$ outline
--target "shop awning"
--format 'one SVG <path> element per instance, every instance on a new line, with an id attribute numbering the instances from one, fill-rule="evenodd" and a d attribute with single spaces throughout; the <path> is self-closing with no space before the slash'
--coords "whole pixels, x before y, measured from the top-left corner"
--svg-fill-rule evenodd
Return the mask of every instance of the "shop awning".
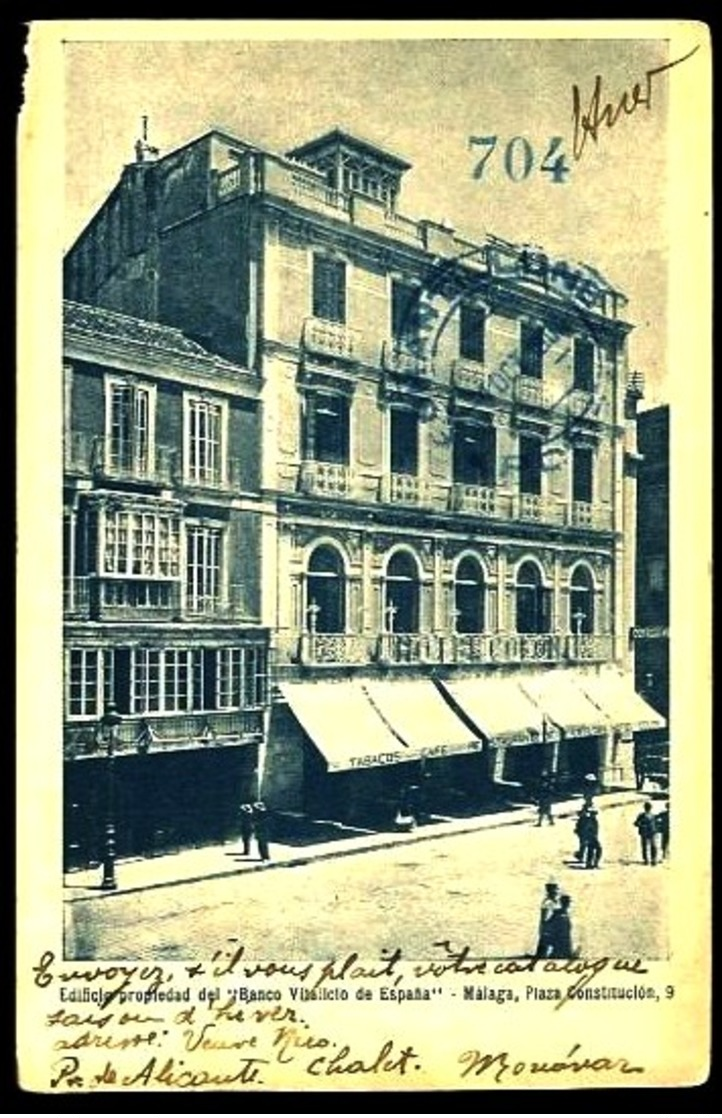
<path id="1" fill-rule="evenodd" d="M 567 737 L 578 737 L 604 734 L 610 731 L 610 724 L 604 713 L 586 694 L 580 685 L 580 675 L 574 671 L 553 669 L 549 671 L 519 676 L 519 685 L 546 716 L 562 729 Z"/>
<path id="2" fill-rule="evenodd" d="M 438 757 L 479 750 L 482 744 L 479 738 L 454 712 L 431 680 L 368 681 L 362 685 L 376 710 L 394 732 L 407 746 L 411 756 L 418 759 Z"/>
<path id="3" fill-rule="evenodd" d="M 579 675 L 579 685 L 585 693 L 604 713 L 616 728 L 627 732 L 663 728 L 666 724 L 665 719 L 643 698 L 635 690 L 632 675 L 609 668 L 602 671 L 597 675 Z"/>
<path id="4" fill-rule="evenodd" d="M 329 772 L 374 767 L 475 750 L 482 745 L 453 713 L 430 681 L 411 684 L 400 681 L 387 686 L 394 688 L 394 696 L 386 695 L 380 698 L 385 711 L 397 721 L 389 721 L 359 682 L 325 683 L 281 683 L 280 689 L 305 732 L 325 758 Z M 412 687 L 412 692 L 396 693 L 396 688 Z M 401 737 L 401 726 L 408 736 Z M 383 691 L 387 684 L 378 684 Z"/>
<path id="5" fill-rule="evenodd" d="M 478 730 L 495 745 L 524 745 L 541 741 L 544 737 L 543 712 L 521 689 L 513 676 L 488 676 L 450 681 L 440 681 L 441 687 L 464 712 Z M 559 736 L 554 727 L 547 725 L 547 741 Z"/>

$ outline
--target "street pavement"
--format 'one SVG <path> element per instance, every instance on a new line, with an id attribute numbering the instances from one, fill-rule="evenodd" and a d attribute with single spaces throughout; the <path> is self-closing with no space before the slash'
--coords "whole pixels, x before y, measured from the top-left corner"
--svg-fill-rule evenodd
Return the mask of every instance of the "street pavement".
<path id="1" fill-rule="evenodd" d="M 93 894 L 86 883 L 67 890 L 65 958 L 108 959 L 206 959 L 232 942 L 244 945 L 247 959 L 329 959 L 354 951 L 364 958 L 377 958 L 381 952 L 399 946 L 407 959 L 438 957 L 442 941 L 483 958 L 520 957 L 534 950 L 539 908 L 546 881 L 553 879 L 571 896 L 574 939 L 584 956 L 661 958 L 667 955 L 668 865 L 644 866 L 633 821 L 644 797 L 629 793 L 599 798 L 601 840 L 605 851 L 599 870 L 584 870 L 574 860 L 573 820 L 580 803 L 570 804 L 554 825 L 534 826 L 535 816 L 528 808 L 510 819 L 467 820 L 423 829 L 411 836 L 362 836 L 305 850 L 275 851 L 271 866 L 238 858 L 237 848 L 220 848 L 229 866 L 189 881 L 193 860 L 175 884 L 162 885 L 162 876 L 114 894 Z"/>

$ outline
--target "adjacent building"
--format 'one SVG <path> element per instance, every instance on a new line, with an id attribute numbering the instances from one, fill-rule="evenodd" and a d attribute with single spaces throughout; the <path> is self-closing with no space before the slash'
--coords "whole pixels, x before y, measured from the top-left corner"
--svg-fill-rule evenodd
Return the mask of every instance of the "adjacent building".
<path id="1" fill-rule="evenodd" d="M 67 864 L 90 862 L 102 853 L 107 815 L 109 735 L 113 732 L 113 813 L 119 853 L 147 853 L 186 843 L 222 838 L 235 823 L 239 794 L 255 799 L 268 700 L 268 633 L 260 624 L 260 560 L 263 513 L 259 487 L 260 412 L 258 379 L 244 368 L 212 355 L 175 329 L 71 301 L 64 304 L 64 479 L 65 830 Z M 120 721 L 113 731 L 105 715 L 114 708 Z"/>
<path id="2" fill-rule="evenodd" d="M 669 550 L 669 479 L 670 407 L 665 405 L 640 412 L 638 418 L 638 440 L 641 457 L 638 476 L 636 609 L 634 630 L 636 688 L 669 723 L 669 585 L 670 573 Z M 668 724 L 640 737 L 641 754 L 650 773 L 664 777 L 668 775 L 668 755 L 669 730 Z"/>
<path id="3" fill-rule="evenodd" d="M 637 453 L 636 413 L 643 381 L 628 369 L 625 298 L 592 267 L 551 258 L 541 248 L 489 237 L 471 244 L 444 221 L 410 219 L 400 211 L 400 194 L 408 162 L 370 142 L 337 129 L 280 156 L 216 130 L 159 159 L 144 145 L 66 257 L 65 289 L 69 299 L 158 324 L 153 329 L 219 355 L 216 384 L 230 418 L 242 395 L 260 492 L 226 474 L 220 504 L 244 523 L 260 550 L 258 597 L 245 615 L 272 633 L 273 697 L 262 749 L 262 794 L 273 808 L 369 823 L 390 818 L 403 790 L 420 785 L 429 808 L 440 812 L 485 802 L 498 789 L 521 790 L 552 769 L 560 786 L 575 788 L 592 772 L 603 785 L 632 785 L 633 732 L 663 721 L 635 691 L 630 633 L 633 624 Z M 229 522 L 229 562 L 241 562 L 248 549 L 240 522 L 236 536 Z M 180 454 L 203 422 L 178 402 L 187 423 Z M 168 362 L 164 392 L 185 397 L 176 369 Z M 181 501 L 195 501 L 193 492 L 171 490 Z M 260 400 L 260 431 L 249 420 Z"/>

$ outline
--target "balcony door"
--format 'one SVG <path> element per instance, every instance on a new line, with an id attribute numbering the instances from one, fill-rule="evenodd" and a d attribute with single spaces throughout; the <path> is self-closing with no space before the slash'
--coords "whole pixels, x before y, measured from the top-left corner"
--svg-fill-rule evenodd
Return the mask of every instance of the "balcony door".
<path id="1" fill-rule="evenodd" d="M 385 579 L 384 626 L 386 632 L 405 633 L 415 633 L 419 631 L 420 605 L 420 585 L 415 558 L 409 552 L 396 552 L 389 560 Z"/>
<path id="2" fill-rule="evenodd" d="M 594 591 L 592 577 L 588 569 L 583 566 L 578 566 L 574 571 L 571 582 L 570 605 L 570 624 L 571 632 L 575 634 L 590 634 L 594 632 L 595 624 Z"/>
<path id="3" fill-rule="evenodd" d="M 551 632 L 551 605 L 550 592 L 544 588 L 539 568 L 533 562 L 524 562 L 518 570 L 516 582 L 516 631 L 522 634 L 538 634 Z"/>
<path id="4" fill-rule="evenodd" d="M 314 550 L 309 559 L 307 577 L 306 627 L 308 631 L 322 633 L 343 633 L 345 629 L 345 578 L 342 558 L 334 548 L 322 544 Z"/>
<path id="5" fill-rule="evenodd" d="M 466 634 L 483 632 L 485 619 L 484 600 L 484 580 L 480 563 L 473 557 L 467 556 L 458 565 L 455 582 L 455 628 L 457 633 Z"/>

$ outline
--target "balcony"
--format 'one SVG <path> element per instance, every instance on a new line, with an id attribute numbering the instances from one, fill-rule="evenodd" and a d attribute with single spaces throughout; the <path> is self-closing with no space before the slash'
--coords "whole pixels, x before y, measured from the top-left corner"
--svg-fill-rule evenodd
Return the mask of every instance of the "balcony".
<path id="1" fill-rule="evenodd" d="M 483 364 L 466 360 L 456 360 L 452 363 L 451 372 L 451 382 L 453 387 L 459 389 L 477 393 L 494 394 L 494 379 Z"/>
<path id="2" fill-rule="evenodd" d="M 311 494 L 334 497 L 348 497 L 351 493 L 351 472 L 348 466 L 341 464 L 307 460 L 302 463 L 299 482 L 299 486 L 303 492 Z"/>
<path id="3" fill-rule="evenodd" d="M 381 360 L 382 368 L 393 373 L 422 378 L 430 378 L 432 374 L 432 362 L 423 352 L 423 343 L 420 339 L 417 347 L 410 341 L 401 341 L 397 339 L 385 339 L 382 345 Z"/>
<path id="4" fill-rule="evenodd" d="M 114 752 L 118 756 L 238 745 L 261 740 L 263 735 L 262 711 L 253 709 L 240 711 L 214 712 L 191 714 L 153 714 L 124 716 L 118 731 L 118 737 Z M 98 720 L 85 721 L 66 721 L 64 728 L 64 760 L 103 758 L 107 755 L 107 742 L 98 734 Z"/>
<path id="5" fill-rule="evenodd" d="M 512 501 L 511 516 L 515 519 L 550 524 L 565 524 L 565 502 L 538 494 L 522 492 L 515 494 Z"/>
<path id="6" fill-rule="evenodd" d="M 457 482 L 453 484 L 451 492 L 451 507 L 456 511 L 466 512 L 490 517 L 511 516 L 511 499 L 509 495 L 500 493 L 497 489 Z"/>
<path id="7" fill-rule="evenodd" d="M 514 397 L 516 402 L 522 404 L 544 409 L 549 406 L 549 398 L 543 380 L 539 378 L 518 375 L 515 380 L 515 386 Z"/>
<path id="8" fill-rule="evenodd" d="M 568 523 L 574 527 L 596 530 L 612 530 L 612 507 L 578 501 L 574 501 L 568 507 Z"/>
<path id="9" fill-rule="evenodd" d="M 362 634 L 335 634 L 305 633 L 300 636 L 298 655 L 300 662 L 304 664 L 322 665 L 327 664 L 366 664 L 370 658 L 369 638 Z"/>
<path id="10" fill-rule="evenodd" d="M 387 484 L 382 486 L 383 499 L 392 504 L 407 505 L 418 505 L 424 498 L 425 488 L 423 482 L 415 475 L 395 473 L 391 473 L 387 479 L 383 479 Z"/>
<path id="11" fill-rule="evenodd" d="M 352 329 L 341 323 L 332 322 L 316 318 L 307 318 L 304 322 L 302 330 L 302 346 L 308 353 L 318 353 L 324 355 L 348 360 L 353 358 L 356 352 L 360 338 L 360 331 Z"/>
<path id="12" fill-rule="evenodd" d="M 90 575 L 64 579 L 64 614 L 66 618 L 90 619 L 100 621 L 188 620 L 239 621 L 244 619 L 243 588 L 241 584 L 230 584 L 224 596 L 200 598 L 183 604 L 180 579 L 148 579 L 137 577 L 105 577 Z"/>
<path id="13" fill-rule="evenodd" d="M 228 494 L 244 489 L 244 481 L 240 459 L 233 457 L 227 457 L 224 471 L 220 466 L 193 473 L 186 471 L 183 475 L 179 469 L 174 476 L 174 481 L 176 485 L 203 491 Z"/>
<path id="14" fill-rule="evenodd" d="M 187 599 L 182 608 L 182 617 L 186 620 L 210 620 L 214 621 L 229 620 L 242 620 L 244 615 L 243 590 L 242 584 L 233 583 L 228 586 L 225 593 L 217 595 L 199 596 L 191 600 Z"/>
<path id="15" fill-rule="evenodd" d="M 147 447 L 140 448 L 131 446 L 119 448 L 113 439 L 74 432 L 65 443 L 65 467 L 67 471 L 111 480 L 136 481 L 168 486 L 173 483 L 177 456 L 172 448 L 157 445 L 152 453 Z"/>

